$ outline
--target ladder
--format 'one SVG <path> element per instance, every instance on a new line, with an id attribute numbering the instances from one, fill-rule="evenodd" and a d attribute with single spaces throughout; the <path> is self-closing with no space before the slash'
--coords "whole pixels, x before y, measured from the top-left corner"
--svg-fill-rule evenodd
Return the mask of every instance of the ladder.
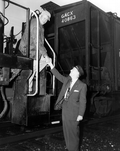
<path id="1" fill-rule="evenodd" d="M 40 61 L 39 59 L 39 51 L 38 47 L 39 37 L 39 19 L 37 15 L 34 11 L 30 10 L 30 12 L 32 12 L 36 18 L 37 24 L 37 33 L 36 37 L 37 36 L 36 51 L 36 58 L 33 62 L 33 72 L 31 76 L 29 77 L 28 82 L 29 88 L 31 84 L 32 86 L 33 78 L 36 77 L 35 80 L 35 91 L 32 93 L 28 93 L 27 96 L 35 96 L 38 92 L 38 81 L 39 83 L 38 78 L 39 72 L 44 68 L 45 68 L 47 64 L 44 57 L 42 55 Z M 51 46 L 50 45 L 46 38 L 45 37 L 45 41 L 46 43 L 49 47 L 53 54 L 53 63 L 55 66 L 55 53 Z M 53 88 L 53 93 L 54 95 L 55 85 L 55 77 L 53 74 L 53 86 L 52 84 Z"/>

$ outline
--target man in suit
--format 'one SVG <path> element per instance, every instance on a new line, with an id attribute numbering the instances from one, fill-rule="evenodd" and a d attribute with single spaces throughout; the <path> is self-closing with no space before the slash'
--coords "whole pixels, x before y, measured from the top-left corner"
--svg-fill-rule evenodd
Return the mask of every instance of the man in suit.
<path id="1" fill-rule="evenodd" d="M 55 76 L 57 79 L 63 83 L 63 85 L 59 94 L 56 104 L 62 99 L 64 98 L 64 101 L 62 107 L 62 115 L 63 129 L 66 146 L 68 150 L 69 151 L 79 151 L 80 149 L 80 138 L 79 131 L 80 131 L 79 127 L 79 123 L 83 118 L 85 112 L 86 106 L 86 96 L 87 88 L 86 84 L 79 80 L 79 77 L 84 74 L 82 67 L 78 65 L 78 66 L 73 67 L 70 71 L 70 73 L 68 77 L 66 77 L 60 74 L 57 69 L 53 66 L 51 58 L 48 58 L 47 56 L 46 61 L 49 66 L 50 66 L 51 70 L 51 71 Z M 70 91 L 68 96 L 67 94 L 68 90 L 70 87 Z"/>

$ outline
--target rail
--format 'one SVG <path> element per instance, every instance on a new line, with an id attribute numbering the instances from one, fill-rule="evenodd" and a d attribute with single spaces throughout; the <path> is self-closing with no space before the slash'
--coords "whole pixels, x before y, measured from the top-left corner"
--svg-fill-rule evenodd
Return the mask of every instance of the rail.
<path id="1" fill-rule="evenodd" d="M 33 67 L 33 71 L 34 70 L 32 75 L 29 79 L 29 83 L 32 82 L 34 76 L 36 75 L 36 76 L 35 80 L 36 78 L 35 86 L 35 92 L 31 94 L 27 94 L 27 96 L 35 96 L 38 92 L 38 78 L 39 68 L 38 70 L 39 62 L 39 51 L 38 47 L 39 33 L 39 23 L 38 19 L 39 19 L 37 15 L 34 11 L 30 10 L 30 13 L 31 11 L 36 18 L 37 24 L 37 33 L 36 37 L 37 35 L 36 49 L 36 62 L 34 68 L 35 66 L 35 71 Z"/>
<path id="2" fill-rule="evenodd" d="M 56 58 L 55 53 L 53 49 L 48 42 L 46 38 L 45 37 L 45 41 L 49 47 L 53 54 L 53 64 L 55 67 L 55 56 Z M 53 95 L 55 91 L 55 76 L 53 74 Z"/>
<path id="3" fill-rule="evenodd" d="M 34 76 L 36 75 L 36 76 L 35 80 L 36 78 L 35 86 L 35 92 L 33 93 L 27 94 L 27 96 L 35 96 L 38 92 L 38 81 L 39 67 L 39 51 L 38 47 L 39 35 L 39 23 L 38 19 L 39 19 L 35 12 L 31 10 L 29 11 L 32 12 L 35 16 L 37 20 L 37 35 L 35 36 L 37 36 L 36 51 L 36 64 L 34 61 L 35 65 L 34 66 L 36 70 L 34 70 L 32 75 L 29 80 L 29 83 L 32 82 Z M 53 54 L 53 63 L 55 66 L 55 53 L 53 49 L 45 37 L 45 41 L 48 46 L 52 52 Z M 53 89 L 53 95 L 55 91 L 55 77 L 53 74 L 53 81 L 52 79 L 53 83 L 52 87 Z"/>

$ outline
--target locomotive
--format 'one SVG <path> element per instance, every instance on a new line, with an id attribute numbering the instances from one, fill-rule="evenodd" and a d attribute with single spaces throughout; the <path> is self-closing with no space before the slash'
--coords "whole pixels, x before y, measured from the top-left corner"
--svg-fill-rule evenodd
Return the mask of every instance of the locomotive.
<path id="1" fill-rule="evenodd" d="M 45 25 L 45 45 L 48 55 L 52 58 L 53 62 L 60 73 L 66 76 L 72 67 L 78 64 L 82 66 L 85 72 L 84 76 L 80 78 L 88 85 L 87 104 L 85 117 L 88 118 L 92 116 L 101 117 L 108 116 L 119 112 L 120 104 L 119 98 L 120 90 L 120 69 L 119 65 L 120 49 L 120 45 L 119 41 L 120 37 L 120 19 L 115 13 L 109 12 L 107 13 L 88 1 L 84 0 L 82 1 L 63 6 L 59 6 L 51 2 L 43 6 L 47 9 L 51 9 L 53 15 L 51 21 Z M 46 66 L 42 71 L 37 71 L 34 83 L 35 93 L 31 94 L 28 93 L 29 79 L 32 72 L 33 72 L 34 60 L 29 57 L 29 33 L 28 36 L 28 43 L 27 56 L 20 56 L 17 52 L 19 48 L 13 49 L 14 38 L 13 29 L 12 27 L 10 39 L 4 52 L 3 46 L 4 38 L 4 23 L 2 19 L 0 19 L 0 62 L 1 74 L 0 78 L 1 94 L 0 104 L 1 116 L 1 121 L 6 119 L 13 123 L 26 126 L 31 125 L 37 125 L 59 123 L 61 120 L 61 111 L 54 110 L 54 105 L 61 88 L 61 83 L 55 79 L 55 78 L 51 73 L 50 68 Z M 26 10 L 27 14 L 26 22 L 29 30 L 30 9 L 9 1 L 10 3 Z M 37 62 L 38 64 L 38 58 L 36 58 Z"/>

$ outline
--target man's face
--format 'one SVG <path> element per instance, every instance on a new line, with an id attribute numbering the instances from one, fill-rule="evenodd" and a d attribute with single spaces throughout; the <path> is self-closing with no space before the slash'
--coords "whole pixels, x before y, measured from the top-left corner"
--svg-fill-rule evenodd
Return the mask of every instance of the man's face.
<path id="1" fill-rule="evenodd" d="M 49 19 L 47 15 L 43 14 L 45 15 L 41 15 L 40 22 L 43 26 L 48 20 Z"/>
<path id="2" fill-rule="evenodd" d="M 72 77 L 79 77 L 79 72 L 76 67 L 74 67 L 70 70 L 70 74 L 68 74 Z"/>

